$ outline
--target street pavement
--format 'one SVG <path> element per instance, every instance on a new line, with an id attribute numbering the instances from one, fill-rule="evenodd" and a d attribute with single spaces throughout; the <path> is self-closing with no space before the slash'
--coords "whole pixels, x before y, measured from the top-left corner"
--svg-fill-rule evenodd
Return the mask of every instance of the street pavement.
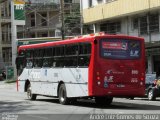
<path id="1" fill-rule="evenodd" d="M 18 113 L 18 120 L 28 120 L 32 119 L 37 120 L 49 120 L 49 119 L 54 117 L 56 119 L 62 120 L 62 118 L 67 118 L 66 120 L 76 119 L 78 118 L 82 120 L 89 120 L 93 117 L 89 115 L 96 114 L 106 115 L 113 114 L 135 114 L 143 114 L 141 115 L 148 114 L 156 114 L 156 115 L 160 114 L 160 97 L 159 99 L 158 97 L 156 101 L 150 101 L 149 102 L 147 98 L 135 98 L 135 100 L 129 100 L 125 98 L 114 98 L 112 105 L 108 106 L 99 106 L 94 103 L 94 101 L 90 100 L 80 100 L 77 102 L 73 104 L 69 105 L 63 105 L 59 104 L 58 99 L 54 98 L 50 98 L 41 96 L 38 96 L 36 101 L 31 101 L 27 99 L 26 94 L 27 93 L 21 93 L 16 91 L 16 85 L 15 83 L 7 84 L 3 82 L 5 81 L 0 81 L 0 120 L 5 117 L 2 117 L 7 115 L 5 114 L 11 114 L 10 117 L 13 113 L 16 116 Z M 157 119 L 160 119 L 160 115 L 159 118 Z"/>

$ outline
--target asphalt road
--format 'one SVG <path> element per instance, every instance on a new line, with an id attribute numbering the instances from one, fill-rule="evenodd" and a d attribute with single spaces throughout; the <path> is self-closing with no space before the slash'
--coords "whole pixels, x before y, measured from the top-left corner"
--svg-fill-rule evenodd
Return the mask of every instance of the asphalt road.
<path id="1" fill-rule="evenodd" d="M 65 118 L 65 120 L 79 119 L 83 120 L 100 119 L 96 117 L 98 116 L 90 116 L 95 114 L 97 115 L 101 114 L 102 118 L 107 115 L 107 116 L 108 117 L 104 119 L 109 119 L 108 115 L 113 114 L 113 115 L 124 114 L 130 115 L 131 114 L 133 115 L 140 114 L 145 115 L 143 114 L 155 114 L 155 115 L 160 114 L 160 98 L 159 99 L 158 97 L 156 101 L 150 101 L 149 102 L 147 98 L 135 98 L 135 100 L 130 100 L 123 98 L 114 98 L 113 103 L 109 106 L 98 106 L 91 100 L 80 100 L 77 102 L 73 104 L 69 105 L 63 105 L 59 104 L 58 99 L 45 97 L 41 96 L 38 96 L 36 101 L 31 101 L 27 99 L 26 94 L 27 93 L 20 93 L 16 91 L 16 85 L 15 83 L 9 84 L 5 84 L 4 82 L 0 82 L 0 120 L 6 120 L 5 117 L 11 117 L 18 118 L 18 120 L 28 120 L 32 119 L 37 120 L 50 120 L 51 118 L 55 120 L 64 120 L 61 118 Z M 115 119 L 114 116 L 111 116 L 111 119 Z M 148 115 L 146 119 L 150 120 L 149 116 Z M 158 119 L 160 119 L 160 115 L 158 117 Z M 140 118 L 142 117 L 141 115 Z"/>

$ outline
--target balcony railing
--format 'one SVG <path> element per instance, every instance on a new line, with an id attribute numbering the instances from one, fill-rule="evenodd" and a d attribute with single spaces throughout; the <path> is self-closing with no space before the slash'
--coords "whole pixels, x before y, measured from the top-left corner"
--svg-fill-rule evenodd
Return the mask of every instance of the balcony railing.
<path id="1" fill-rule="evenodd" d="M 57 29 L 55 27 L 45 26 L 38 26 L 36 27 L 27 27 L 22 29 L 18 29 L 18 32 L 27 32 L 25 31 L 30 32 L 35 32 L 38 31 L 36 32 L 45 31 L 49 31 Z"/>
<path id="2" fill-rule="evenodd" d="M 5 45 L 10 45 L 11 43 L 11 41 L 2 41 L 2 44 Z"/>
<path id="3" fill-rule="evenodd" d="M 30 10 L 35 10 L 36 9 L 40 11 L 46 11 L 59 10 L 59 5 L 57 4 L 49 4 L 37 3 L 39 4 L 35 3 L 37 4 L 27 4 L 25 7 L 26 10 L 30 12 Z"/>
<path id="4" fill-rule="evenodd" d="M 0 3 L 6 2 L 8 0 L 0 0 Z"/>
<path id="5" fill-rule="evenodd" d="M 60 9 L 60 4 L 57 4 L 53 3 L 49 4 L 37 3 L 39 4 L 35 3 L 37 4 L 30 4 L 26 5 L 25 9 L 30 12 L 30 10 L 35 10 L 36 9 L 40 11 L 54 11 L 52 10 L 59 11 Z M 65 3 L 64 6 L 64 10 L 70 10 L 72 6 L 73 7 L 81 6 L 77 3 Z"/>
<path id="6" fill-rule="evenodd" d="M 4 16 L 1 17 L 1 22 L 4 23 L 10 23 L 11 21 L 11 17 L 9 16 L 6 17 Z"/>

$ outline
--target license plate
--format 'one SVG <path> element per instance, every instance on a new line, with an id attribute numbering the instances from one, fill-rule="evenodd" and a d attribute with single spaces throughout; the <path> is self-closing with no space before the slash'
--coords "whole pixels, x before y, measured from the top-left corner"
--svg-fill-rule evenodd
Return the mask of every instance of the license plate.
<path id="1" fill-rule="evenodd" d="M 126 86 L 122 84 L 118 84 L 117 87 L 120 88 L 124 88 Z"/>

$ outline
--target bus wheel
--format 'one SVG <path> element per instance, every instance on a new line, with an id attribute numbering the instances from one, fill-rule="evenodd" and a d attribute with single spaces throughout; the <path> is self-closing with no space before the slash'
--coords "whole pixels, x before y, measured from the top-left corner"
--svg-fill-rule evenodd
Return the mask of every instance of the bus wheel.
<path id="1" fill-rule="evenodd" d="M 67 98 L 67 93 L 66 88 L 64 84 L 61 84 L 59 90 L 58 94 L 59 92 L 59 100 L 60 104 L 61 104 L 65 105 L 69 103 L 69 98 Z"/>
<path id="2" fill-rule="evenodd" d="M 101 105 L 110 105 L 112 103 L 113 99 L 113 97 L 96 97 L 95 100 L 96 104 Z"/>
<path id="3" fill-rule="evenodd" d="M 32 100 L 36 100 L 37 95 L 36 94 L 32 94 L 31 85 L 30 83 L 27 88 L 27 95 L 28 99 Z"/>
<path id="4" fill-rule="evenodd" d="M 154 94 L 154 90 L 152 89 L 150 89 L 148 93 L 148 99 L 151 101 L 156 99 L 155 95 Z"/>

